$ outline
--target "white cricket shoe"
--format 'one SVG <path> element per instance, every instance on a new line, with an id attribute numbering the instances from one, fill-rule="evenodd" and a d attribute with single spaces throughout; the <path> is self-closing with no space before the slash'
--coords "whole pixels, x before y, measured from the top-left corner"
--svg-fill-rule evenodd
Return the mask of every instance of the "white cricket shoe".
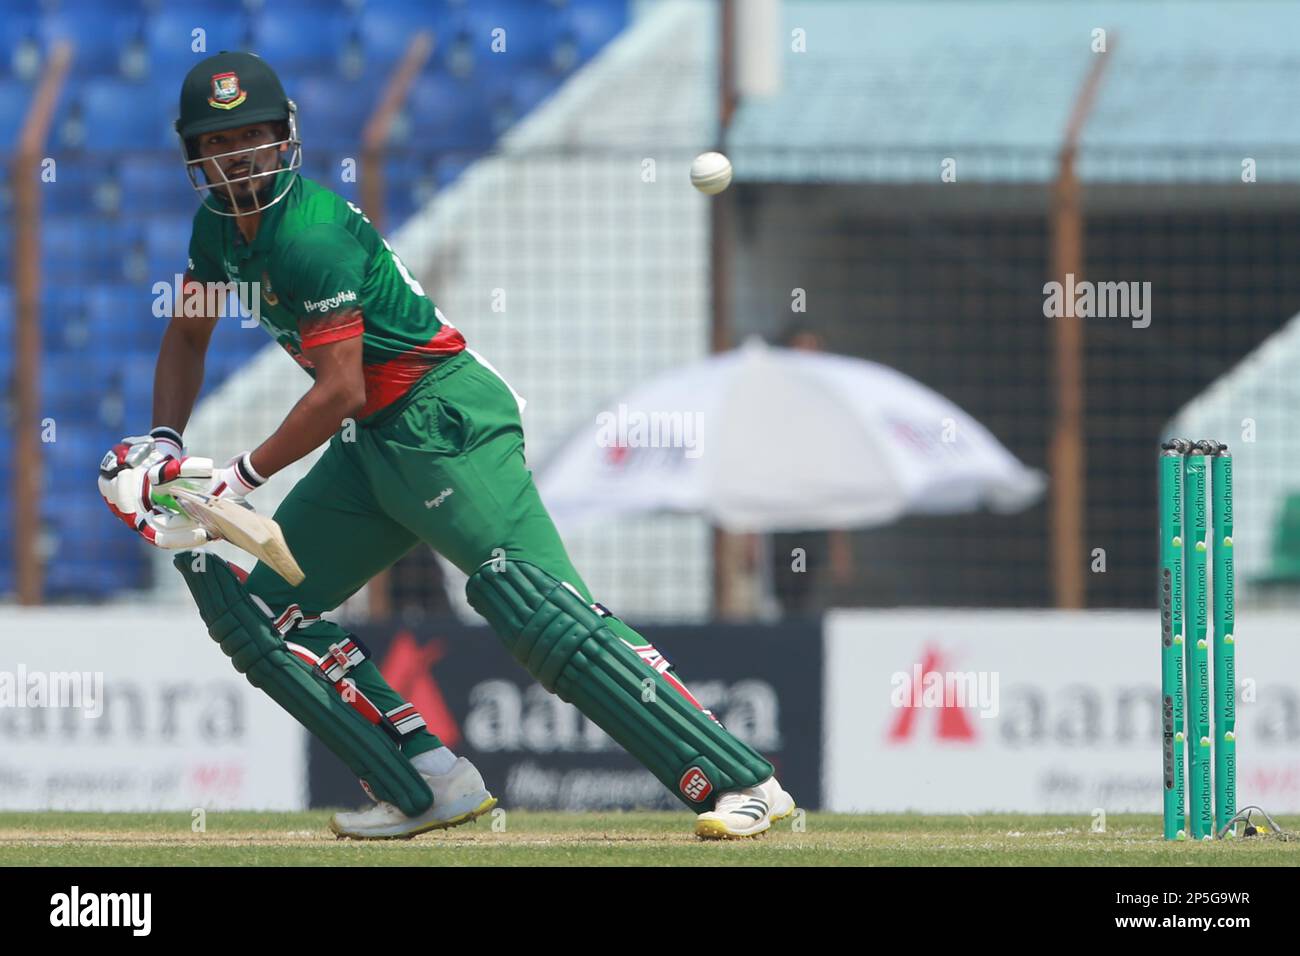
<path id="1" fill-rule="evenodd" d="M 455 758 L 450 769 L 440 773 L 429 772 L 428 767 L 439 762 L 425 759 L 431 754 L 422 754 L 411 761 L 430 787 L 434 797 L 433 805 L 421 815 L 410 818 L 390 802 L 378 801 L 371 807 L 354 812 L 339 812 L 330 819 L 330 829 L 340 838 L 367 839 L 407 839 L 434 829 L 445 829 L 469 822 L 487 813 L 496 805 L 497 801 L 487 790 L 480 774 L 470 761 L 463 757 Z"/>
<path id="2" fill-rule="evenodd" d="M 756 836 L 767 831 L 773 823 L 789 817 L 795 810 L 794 798 L 780 787 L 774 776 L 769 778 L 758 785 L 722 793 L 717 799 L 714 810 L 699 814 L 695 823 L 695 835 L 703 839 L 735 839 Z"/>

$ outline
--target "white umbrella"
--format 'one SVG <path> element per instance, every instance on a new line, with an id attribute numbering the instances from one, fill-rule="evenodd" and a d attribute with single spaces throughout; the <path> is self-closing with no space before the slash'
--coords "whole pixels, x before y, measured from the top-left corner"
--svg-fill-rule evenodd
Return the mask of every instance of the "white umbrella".
<path id="1" fill-rule="evenodd" d="M 1002 512 L 1021 510 L 1040 498 L 1045 484 L 1042 474 L 1024 466 L 972 417 L 934 391 L 879 363 L 830 354 L 770 348 L 756 341 L 656 379 L 628 393 L 575 432 L 538 471 L 538 488 L 558 524 L 570 526 L 607 515 L 667 511 L 702 513 L 731 532 L 758 532 L 880 526 L 909 513 L 939 514 L 969 512 L 985 507 Z"/>

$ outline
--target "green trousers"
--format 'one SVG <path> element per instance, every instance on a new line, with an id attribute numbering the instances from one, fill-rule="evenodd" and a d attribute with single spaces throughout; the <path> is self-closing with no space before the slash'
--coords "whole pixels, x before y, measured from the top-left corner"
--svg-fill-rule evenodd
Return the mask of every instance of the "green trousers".
<path id="1" fill-rule="evenodd" d="M 587 601 L 594 600 L 570 560 L 526 467 L 522 429 L 515 397 L 500 377 L 465 351 L 427 374 L 405 400 L 354 431 L 354 441 L 337 432 L 316 465 L 291 491 L 274 515 L 306 577 L 296 588 L 259 563 L 250 575 L 247 587 L 279 617 L 296 606 L 308 620 L 333 609 L 422 540 L 468 575 L 491 558 L 523 558 L 578 589 Z M 348 675 L 381 711 L 388 712 L 406 703 L 382 676 L 375 662 L 367 660 Z M 348 634 L 334 622 L 319 620 L 287 632 L 286 638 L 320 655 Z M 403 750 L 410 757 L 441 745 L 435 735 L 421 730 L 405 739 Z M 630 628 L 616 622 L 625 637 L 644 643 Z"/>

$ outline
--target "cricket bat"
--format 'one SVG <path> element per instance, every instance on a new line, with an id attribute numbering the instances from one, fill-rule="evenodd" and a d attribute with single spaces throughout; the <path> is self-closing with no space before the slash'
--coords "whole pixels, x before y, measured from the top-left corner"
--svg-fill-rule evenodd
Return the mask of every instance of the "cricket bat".
<path id="1" fill-rule="evenodd" d="M 289 583 L 296 586 L 305 579 L 305 575 L 292 554 L 277 523 L 273 519 L 257 513 L 249 506 L 182 488 L 175 488 L 169 492 L 179 508 L 214 537 L 227 541 L 266 564 Z"/>

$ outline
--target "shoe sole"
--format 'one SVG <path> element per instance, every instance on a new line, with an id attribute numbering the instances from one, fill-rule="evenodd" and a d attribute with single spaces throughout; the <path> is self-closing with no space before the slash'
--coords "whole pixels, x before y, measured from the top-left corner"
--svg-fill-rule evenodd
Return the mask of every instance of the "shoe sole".
<path id="1" fill-rule="evenodd" d="M 697 819 L 694 830 L 696 836 L 701 839 L 710 840 L 734 840 L 754 838 L 768 832 L 773 824 L 788 818 L 795 812 L 796 807 L 792 801 L 789 809 L 782 814 L 769 816 L 767 825 L 760 829 L 744 833 L 737 833 L 728 829 L 723 821 L 710 819 Z"/>
<path id="2" fill-rule="evenodd" d="M 768 831 L 771 825 L 771 820 L 767 821 L 765 826 L 752 832 L 740 833 L 730 831 L 721 820 L 696 820 L 694 833 L 698 838 L 706 840 L 732 840 L 747 839 L 759 836 Z"/>
<path id="3" fill-rule="evenodd" d="M 497 798 L 490 796 L 471 811 L 443 820 L 434 820 L 415 829 L 393 834 L 360 834 L 341 830 L 332 818 L 329 824 L 330 830 L 340 839 L 373 840 L 405 840 L 434 830 L 447 829 L 473 821 L 491 811 L 498 803 Z"/>

